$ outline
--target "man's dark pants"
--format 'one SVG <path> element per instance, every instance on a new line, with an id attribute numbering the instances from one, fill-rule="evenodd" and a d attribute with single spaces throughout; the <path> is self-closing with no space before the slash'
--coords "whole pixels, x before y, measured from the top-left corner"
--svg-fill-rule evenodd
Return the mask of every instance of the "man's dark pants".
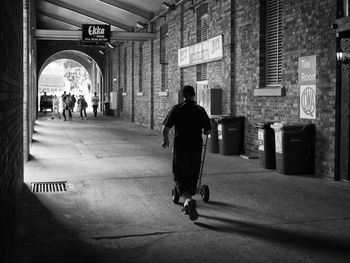
<path id="1" fill-rule="evenodd" d="M 201 163 L 201 152 L 197 153 L 193 153 L 179 154 L 174 153 L 173 158 L 173 171 L 175 184 L 180 195 L 186 192 L 190 193 L 191 195 L 195 195 L 196 193 L 197 184 L 199 176 Z"/>
<path id="2" fill-rule="evenodd" d="M 93 111 L 95 118 L 97 115 L 97 111 L 98 105 L 93 105 Z"/>

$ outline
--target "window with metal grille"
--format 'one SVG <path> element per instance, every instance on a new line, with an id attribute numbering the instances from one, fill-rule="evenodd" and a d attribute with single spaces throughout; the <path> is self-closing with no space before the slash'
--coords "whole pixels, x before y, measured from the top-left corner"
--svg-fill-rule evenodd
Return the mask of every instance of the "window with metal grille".
<path id="1" fill-rule="evenodd" d="M 198 10 L 198 16 L 197 25 L 199 28 L 199 30 L 197 30 L 197 41 L 200 42 L 204 41 L 208 39 L 208 7 L 207 5 L 203 5 Z M 208 75 L 207 70 L 207 63 L 202 63 L 204 64 L 199 64 L 197 67 L 197 81 L 200 81 L 207 80 Z"/>
<path id="2" fill-rule="evenodd" d="M 162 68 L 161 67 L 162 71 L 162 79 L 161 92 L 164 92 L 168 90 L 168 65 L 166 64 L 161 64 Z"/>
<path id="3" fill-rule="evenodd" d="M 162 79 L 161 92 L 167 91 L 168 89 L 168 54 L 167 50 L 168 34 L 168 26 L 167 24 L 163 24 L 160 28 L 160 61 L 162 68 L 161 66 Z"/>
<path id="4" fill-rule="evenodd" d="M 160 63 L 163 64 L 167 64 L 168 62 L 167 41 L 168 43 L 168 26 L 167 24 L 163 24 L 160 28 Z"/>
<path id="5" fill-rule="evenodd" d="M 282 8 L 283 0 L 266 0 L 266 85 L 268 86 L 281 85 L 281 76 L 282 54 Z"/>
<path id="6" fill-rule="evenodd" d="M 123 92 L 126 93 L 127 91 L 127 47 L 125 47 L 124 52 L 124 83 Z"/>
<path id="7" fill-rule="evenodd" d="M 143 42 L 140 42 L 139 47 L 139 92 L 142 92 L 143 90 L 142 84 L 143 74 L 142 75 L 143 69 Z"/>
<path id="8" fill-rule="evenodd" d="M 203 41 L 208 39 L 208 14 L 204 14 L 204 15 L 200 17 L 200 24 L 201 24 L 200 26 L 201 30 L 200 41 Z"/>

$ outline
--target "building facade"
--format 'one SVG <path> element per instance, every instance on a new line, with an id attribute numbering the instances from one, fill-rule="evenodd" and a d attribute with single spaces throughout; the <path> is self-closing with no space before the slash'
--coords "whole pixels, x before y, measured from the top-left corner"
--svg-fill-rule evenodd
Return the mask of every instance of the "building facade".
<path id="1" fill-rule="evenodd" d="M 113 62 L 107 64 L 112 81 L 108 88 L 119 94 L 116 115 L 155 129 L 161 129 L 163 120 L 170 107 L 179 102 L 179 91 L 184 84 L 194 85 L 198 89 L 203 86 L 210 89 L 214 88 L 222 90 L 222 114 L 245 117 L 245 134 L 244 145 L 245 155 L 256 156 L 258 148 L 258 134 L 255 124 L 261 122 L 274 122 L 313 123 L 316 127 L 316 174 L 325 177 L 335 178 L 336 138 L 336 88 L 337 68 L 336 53 L 337 37 L 331 26 L 337 17 L 337 4 L 332 0 L 292 1 L 274 0 L 222 1 L 186 1 L 171 11 L 161 16 L 149 25 L 148 29 L 156 33 L 156 38 L 145 42 L 123 42 L 106 54 L 106 59 Z M 178 56 L 179 49 L 192 46 L 218 36 L 222 36 L 222 59 L 179 67 Z M 311 99 L 312 116 L 302 116 L 300 112 L 301 83 L 300 81 L 301 59 L 311 57 L 314 61 L 312 65 L 316 75 L 312 84 L 314 95 Z"/>

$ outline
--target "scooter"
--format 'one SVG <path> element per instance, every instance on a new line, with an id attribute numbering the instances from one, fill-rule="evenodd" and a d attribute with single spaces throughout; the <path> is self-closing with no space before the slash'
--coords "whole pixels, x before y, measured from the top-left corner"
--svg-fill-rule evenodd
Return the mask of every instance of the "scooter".
<path id="1" fill-rule="evenodd" d="M 201 163 L 200 172 L 197 185 L 196 193 L 200 195 L 202 200 L 205 202 L 207 202 L 209 201 L 210 193 L 208 185 L 203 185 L 201 184 L 203 171 L 204 164 L 206 153 L 208 141 L 208 135 L 206 135 L 205 141 L 202 148 Z M 176 187 L 177 186 L 173 186 L 172 191 L 172 199 L 173 203 L 177 204 L 179 203 L 180 195 Z"/>

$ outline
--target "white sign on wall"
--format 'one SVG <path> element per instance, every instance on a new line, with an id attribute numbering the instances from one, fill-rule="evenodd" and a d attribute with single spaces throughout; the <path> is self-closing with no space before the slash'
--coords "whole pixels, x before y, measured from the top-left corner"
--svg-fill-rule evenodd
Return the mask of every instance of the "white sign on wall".
<path id="1" fill-rule="evenodd" d="M 299 57 L 298 70 L 298 80 L 300 88 L 300 118 L 305 119 L 316 119 L 316 55 L 311 56 Z"/>
<path id="2" fill-rule="evenodd" d="M 264 151 L 264 132 L 266 132 L 262 129 L 259 129 L 258 132 L 258 148 L 260 151 Z"/>
<path id="3" fill-rule="evenodd" d="M 208 62 L 218 60 L 223 58 L 223 38 L 221 34 L 215 37 L 193 45 L 182 48 L 178 50 L 178 67 L 185 67 Z"/>
<path id="4" fill-rule="evenodd" d="M 316 119 L 316 85 L 300 85 L 300 118 L 307 119 Z"/>

